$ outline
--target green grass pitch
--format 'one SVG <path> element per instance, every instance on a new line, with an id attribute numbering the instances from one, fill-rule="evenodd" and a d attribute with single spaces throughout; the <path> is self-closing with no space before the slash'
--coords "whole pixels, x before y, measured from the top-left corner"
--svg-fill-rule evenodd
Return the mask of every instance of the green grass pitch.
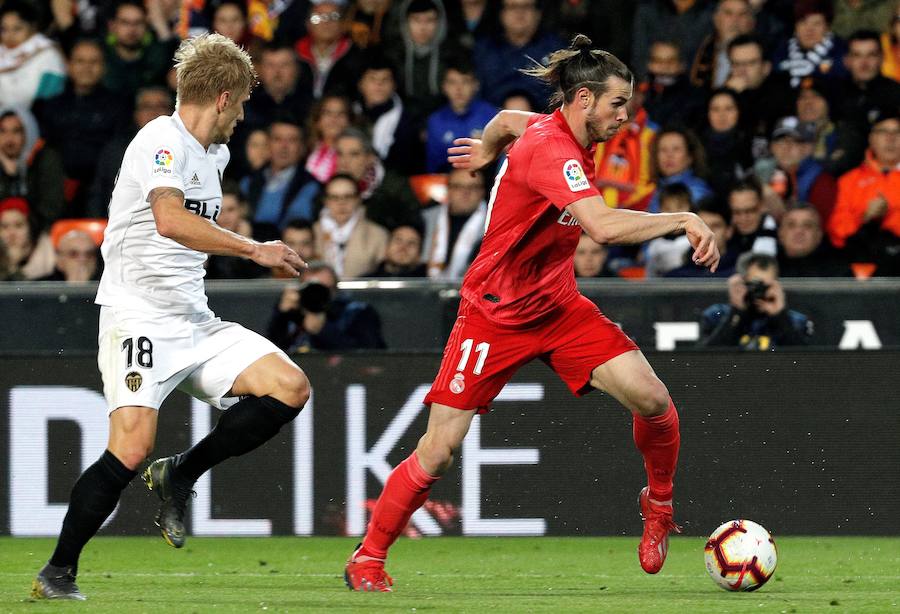
<path id="1" fill-rule="evenodd" d="M 342 564 L 355 542 L 348 538 L 190 538 L 184 550 L 173 550 L 159 538 L 97 538 L 88 545 L 81 561 L 79 584 L 88 602 L 33 602 L 28 596 L 31 578 L 51 553 L 54 540 L 0 538 L 0 612 L 77 612 L 128 614 L 132 612 L 478 612 L 629 612 L 664 613 L 813 612 L 900 612 L 900 538 L 844 538 L 776 537 L 780 560 L 774 577 L 757 593 L 726 593 L 710 582 L 703 564 L 703 539 L 674 537 L 665 569 L 656 577 L 643 574 L 636 559 L 637 537 L 591 538 L 459 538 L 403 539 L 393 548 L 388 569 L 395 579 L 394 594 L 351 593 L 343 586 Z"/>

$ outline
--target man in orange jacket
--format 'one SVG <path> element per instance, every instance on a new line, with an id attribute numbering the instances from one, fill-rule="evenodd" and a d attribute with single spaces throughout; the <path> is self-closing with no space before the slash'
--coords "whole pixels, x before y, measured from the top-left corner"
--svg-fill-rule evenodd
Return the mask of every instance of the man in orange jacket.
<path id="1" fill-rule="evenodd" d="M 877 262 L 879 275 L 900 270 L 900 115 L 896 108 L 880 112 L 874 119 L 869 136 L 869 146 L 864 163 L 842 176 L 838 183 L 838 194 L 834 210 L 828 224 L 828 234 L 833 244 L 839 248 L 847 248 L 853 260 Z"/>

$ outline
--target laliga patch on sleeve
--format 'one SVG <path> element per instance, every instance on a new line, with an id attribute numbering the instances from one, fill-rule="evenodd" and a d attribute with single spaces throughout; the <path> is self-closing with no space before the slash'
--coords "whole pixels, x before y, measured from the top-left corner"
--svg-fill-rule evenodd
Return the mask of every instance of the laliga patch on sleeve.
<path id="1" fill-rule="evenodd" d="M 154 154 L 153 170 L 153 174 L 171 174 L 174 160 L 174 157 L 170 150 L 166 148 L 161 148 Z"/>
<path id="2" fill-rule="evenodd" d="M 564 163 L 564 167 L 563 171 L 566 182 L 569 188 L 573 192 L 577 192 L 585 190 L 589 188 L 590 184 L 584 171 L 580 163 L 577 160 L 571 159 Z"/>

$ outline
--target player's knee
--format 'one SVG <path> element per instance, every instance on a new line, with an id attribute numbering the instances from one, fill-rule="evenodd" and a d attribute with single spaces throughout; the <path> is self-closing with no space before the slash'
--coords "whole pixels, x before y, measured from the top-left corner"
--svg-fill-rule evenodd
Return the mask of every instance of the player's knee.
<path id="1" fill-rule="evenodd" d="M 641 394 L 635 405 L 636 411 L 643 416 L 654 416 L 664 414 L 668 408 L 670 397 L 666 386 L 659 379 L 654 378 L 653 382 L 644 387 Z"/>
<path id="2" fill-rule="evenodd" d="M 113 453 L 124 466 L 131 470 L 137 470 L 151 454 L 153 450 L 153 444 L 132 444 L 124 447 L 118 450 L 112 450 Z"/>
<path id="3" fill-rule="evenodd" d="M 453 448 L 448 444 L 426 434 L 419 441 L 416 452 L 420 464 L 425 471 L 431 475 L 436 476 L 443 475 L 452 465 L 454 457 L 453 452 Z"/>
<path id="4" fill-rule="evenodd" d="M 282 373 L 278 380 L 278 393 L 274 396 L 287 405 L 299 410 L 303 408 L 309 399 L 311 392 L 311 387 L 308 379 L 303 371 L 299 369 L 292 369 Z"/>

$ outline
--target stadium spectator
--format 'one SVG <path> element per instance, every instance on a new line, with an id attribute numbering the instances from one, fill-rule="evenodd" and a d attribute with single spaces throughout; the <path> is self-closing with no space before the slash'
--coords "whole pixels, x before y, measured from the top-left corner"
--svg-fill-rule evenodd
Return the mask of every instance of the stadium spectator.
<path id="1" fill-rule="evenodd" d="M 236 1 L 226 0 L 214 7 L 211 22 L 211 31 L 224 35 L 245 48 L 249 48 L 254 44 L 254 40 L 251 36 L 247 27 L 247 20 L 246 5 Z"/>
<path id="2" fill-rule="evenodd" d="M 477 137 L 483 128 L 497 111 L 495 107 L 478 96 L 480 86 L 473 65 L 466 61 L 458 61 L 448 65 L 443 75 L 442 90 L 448 102 L 429 116 L 427 120 L 426 153 L 426 171 L 430 173 L 447 172 L 450 168 L 447 158 L 447 149 L 457 137 Z"/>
<path id="3" fill-rule="evenodd" d="M 654 213 L 659 212 L 659 189 L 669 184 L 680 183 L 686 185 L 691 194 L 692 201 L 696 203 L 711 195 L 711 189 L 703 178 L 706 174 L 706 157 L 702 146 L 692 131 L 678 127 L 670 127 L 658 133 L 652 149 L 654 165 L 654 175 L 657 185 L 657 191 L 651 199 L 648 210 Z"/>
<path id="4" fill-rule="evenodd" d="M 656 124 L 652 122 L 643 106 L 644 92 L 637 87 L 627 105 L 628 121 L 611 139 L 596 144 L 594 160 L 595 168 L 595 182 L 607 205 L 613 207 L 645 210 L 654 189 L 651 174 L 652 161 L 651 150 L 658 128 Z"/>
<path id="5" fill-rule="evenodd" d="M 458 20 L 461 25 L 453 33 L 465 49 L 472 50 L 477 40 L 494 34 L 499 28 L 501 3 L 494 0 L 460 0 L 458 8 Z M 451 9 L 456 8 L 456 3 L 451 2 L 446 8 Z"/>
<path id="6" fill-rule="evenodd" d="M 148 14 L 148 22 L 158 40 L 165 41 L 172 39 L 182 39 L 203 34 L 209 32 L 210 27 L 209 14 L 204 3 L 198 2 L 186 2 L 182 0 L 145 0 Z"/>
<path id="7" fill-rule="evenodd" d="M 361 276 L 374 269 L 383 257 L 388 241 L 388 232 L 378 224 L 366 219 L 358 185 L 355 179 L 349 175 L 338 173 L 324 185 L 322 198 L 324 205 L 317 221 L 314 225 L 317 252 L 321 255 L 324 261 L 334 268 L 338 275 L 351 278 Z"/>
<path id="8" fill-rule="evenodd" d="M 422 259 L 428 264 L 428 276 L 434 279 L 458 279 L 462 277 L 478 251 L 484 230 L 487 213 L 487 205 L 485 201 L 485 180 L 483 174 L 455 169 L 448 175 L 448 195 L 446 204 L 433 206 L 422 211 L 425 225 Z"/>
<path id="9" fill-rule="evenodd" d="M 531 97 L 529 93 L 519 90 L 513 90 L 507 94 L 502 103 L 501 108 L 504 110 L 514 110 L 528 112 L 535 112 L 537 108 L 537 104 Z"/>
<path id="10" fill-rule="evenodd" d="M 0 6 L 0 107 L 13 106 L 30 107 L 34 100 L 52 97 L 63 90 L 66 72 L 64 59 L 54 42 L 39 32 L 39 16 L 34 4 L 24 0 L 8 0 Z"/>
<path id="11" fill-rule="evenodd" d="M 830 26 L 833 16 L 832 0 L 797 0 L 794 4 L 795 27 L 793 36 L 779 47 L 773 57 L 773 64 L 776 70 L 786 73 L 790 76 L 791 87 L 796 88 L 803 78 L 814 75 L 830 78 L 842 78 L 848 73 L 842 60 L 846 50 L 846 43 L 831 31 Z"/>
<path id="12" fill-rule="evenodd" d="M 631 50 L 631 35 L 637 2 L 623 2 L 619 0 L 547 0 L 544 9 L 544 20 L 549 30 L 557 33 L 565 40 L 570 40 L 578 33 L 584 34 L 595 41 L 603 41 L 603 48 L 619 58 L 629 58 Z"/>
<path id="13" fill-rule="evenodd" d="M 763 191 L 758 181 L 753 176 L 737 182 L 728 193 L 728 203 L 731 221 L 731 235 L 728 242 L 728 250 L 737 254 L 748 252 L 775 256 L 777 252 L 776 232 L 777 226 L 775 219 L 764 210 Z"/>
<path id="14" fill-rule="evenodd" d="M 345 16 L 349 35 L 356 48 L 363 50 L 381 45 L 385 37 L 391 4 L 391 0 L 355 0 L 349 7 Z"/>
<path id="15" fill-rule="evenodd" d="M 46 145 L 43 139 L 39 138 L 36 120 L 29 111 L 14 109 L 0 109 L 0 199 L 12 196 L 21 196 L 27 199 L 38 230 L 44 230 L 62 215 L 64 208 L 64 198 L 63 191 L 64 173 L 61 159 L 56 151 Z"/>
<path id="16" fill-rule="evenodd" d="M 768 151 L 768 137 L 777 119 L 793 113 L 795 98 L 790 85 L 790 77 L 785 73 L 772 71 L 771 63 L 766 60 L 766 51 L 760 39 L 750 35 L 736 37 L 729 45 L 728 50 L 731 73 L 725 85 L 738 93 L 741 121 L 753 141 L 752 150 L 754 157 L 765 155 Z"/>
<path id="17" fill-rule="evenodd" d="M 375 269 L 366 274 L 365 277 L 385 278 L 402 277 L 415 277 L 424 278 L 428 276 L 428 266 L 421 260 L 422 244 L 422 230 L 416 227 L 407 225 L 395 227 L 391 232 L 384 258 Z"/>
<path id="18" fill-rule="evenodd" d="M 235 165 L 240 169 L 234 173 L 229 173 L 230 176 L 237 176 L 242 177 L 258 171 L 268 164 L 270 160 L 271 148 L 268 130 L 260 128 L 252 131 L 246 136 L 246 140 L 243 147 L 244 155 L 244 160 Z M 241 156 L 235 156 L 239 159 Z"/>
<path id="19" fill-rule="evenodd" d="M 608 265 L 608 250 L 605 245 L 595 242 L 587 233 L 583 233 L 580 238 L 573 257 L 573 264 L 576 278 L 596 278 L 600 277 L 607 278 L 616 276 L 610 269 Z"/>
<path id="20" fill-rule="evenodd" d="M 853 261 L 876 262 L 878 274 L 900 273 L 900 190 L 900 117 L 896 108 L 884 110 L 874 121 L 869 136 L 869 148 L 863 163 L 840 178 L 838 182 L 838 194 L 833 214 L 827 225 L 829 237 L 834 245 L 839 248 L 846 247 Z"/>
<path id="21" fill-rule="evenodd" d="M 691 259 L 691 250 L 684 253 L 682 265 L 667 272 L 664 277 L 673 278 L 689 278 L 728 277 L 734 273 L 738 253 L 728 249 L 728 241 L 732 234 L 729 210 L 711 201 L 705 201 L 698 206 L 697 214 L 709 228 L 713 231 L 721 258 L 717 269 L 713 274 L 707 269 L 697 264 Z"/>
<path id="22" fill-rule="evenodd" d="M 703 40 L 712 29 L 712 18 L 716 3 L 711 0 L 650 0 L 639 3 L 635 16 L 632 33 L 631 65 L 641 72 L 647 64 L 651 44 L 664 40 L 680 41 L 681 58 L 694 58 Z M 637 78 L 643 78 L 647 75 L 639 73 Z"/>
<path id="23" fill-rule="evenodd" d="M 362 57 L 345 31 L 342 12 L 346 6 L 346 0 L 312 0 L 307 18 L 307 35 L 299 39 L 294 46 L 301 65 L 301 82 L 311 84 L 313 97 L 317 99 L 327 93 L 348 96 L 352 95 L 359 79 Z"/>
<path id="24" fill-rule="evenodd" d="M 37 280 L 38 281 L 64 281 L 68 283 L 80 283 L 99 280 L 101 271 L 98 265 L 99 253 L 97 246 L 89 234 L 81 230 L 73 229 L 59 238 L 55 252 L 55 267 L 52 273 Z"/>
<path id="25" fill-rule="evenodd" d="M 355 114 L 367 127 L 372 137 L 372 145 L 380 158 L 384 161 L 386 166 L 396 171 L 412 174 L 424 169 L 423 161 L 424 157 L 423 145 L 419 135 L 417 125 L 407 111 L 405 103 L 397 92 L 397 82 L 394 67 L 385 56 L 372 52 L 365 64 L 358 82 L 359 100 L 354 106 Z"/>
<path id="26" fill-rule="evenodd" d="M 94 178 L 87 200 L 86 215 L 94 218 L 107 217 L 110 198 L 126 148 L 138 130 L 154 119 L 162 115 L 171 115 L 174 111 L 174 99 L 168 89 L 158 86 L 150 86 L 139 90 L 135 98 L 135 106 L 130 126 L 118 133 L 103 146 L 98 155 Z"/>
<path id="27" fill-rule="evenodd" d="M 350 103 L 346 98 L 339 96 L 325 96 L 314 104 L 308 120 L 309 146 L 309 154 L 306 160 L 305 168 L 320 184 L 331 178 L 336 171 L 337 157 L 335 146 L 336 138 L 351 124 L 351 114 Z"/>
<path id="28" fill-rule="evenodd" d="M 30 217 L 31 211 L 27 201 L 20 197 L 0 198 L 0 243 L 5 245 L 7 264 L 7 275 L 13 279 L 35 280 L 53 272 L 55 256 L 52 244 L 47 234 L 38 232 Z"/>
<path id="29" fill-rule="evenodd" d="M 320 258 L 316 251 L 314 230 L 312 223 L 306 220 L 299 219 L 290 221 L 282 232 L 281 240 L 292 249 L 306 262 L 311 262 Z"/>
<path id="30" fill-rule="evenodd" d="M 862 29 L 881 31 L 890 20 L 896 5 L 896 0 L 834 0 L 834 19 L 831 25 L 832 30 L 839 36 L 846 38 L 856 31 Z"/>
<path id="31" fill-rule="evenodd" d="M 724 84 L 730 73 L 728 54 L 728 44 L 738 36 L 752 33 L 755 26 L 755 17 L 749 0 L 719 0 L 713 15 L 713 31 L 704 39 L 695 55 L 689 72 L 692 85 L 708 90 L 717 89 Z"/>
<path id="32" fill-rule="evenodd" d="M 815 133 L 815 142 L 812 157 L 824 165 L 828 171 L 841 160 L 844 154 L 840 144 L 840 134 L 836 125 L 831 118 L 831 99 L 833 94 L 827 82 L 821 79 L 813 77 L 809 77 L 802 80 L 797 93 L 795 115 L 799 122 L 813 128 Z"/>
<path id="33" fill-rule="evenodd" d="M 222 185 L 222 197 L 220 210 L 215 220 L 219 227 L 248 238 L 252 237 L 252 226 L 249 216 L 249 206 L 241 197 L 239 185 L 232 180 L 226 180 Z M 215 255 L 209 255 L 206 264 L 206 279 L 250 279 L 269 275 L 269 269 L 261 266 L 249 259 L 235 256 Z"/>
<path id="34" fill-rule="evenodd" d="M 65 51 L 70 50 L 74 42 L 83 38 L 99 38 L 103 30 L 103 11 L 108 4 L 102 0 L 55 0 L 48 3 L 52 20 L 49 27 L 59 41 Z"/>
<path id="35" fill-rule="evenodd" d="M 399 78 L 399 91 L 410 115 L 417 124 L 424 122 L 425 117 L 436 109 L 442 103 L 441 78 L 449 57 L 453 55 L 455 46 L 447 36 L 447 18 L 443 0 L 404 0 L 400 4 L 400 35 L 386 47 L 386 53 L 395 67 L 396 74 Z"/>
<path id="36" fill-rule="evenodd" d="M 338 157 L 337 172 L 348 174 L 357 181 L 368 219 L 390 229 L 402 224 L 421 225 L 420 204 L 412 192 L 407 177 L 384 167 L 374 150 L 367 136 L 358 129 L 349 128 L 337 139 L 336 148 Z"/>
<path id="37" fill-rule="evenodd" d="M 303 131 L 293 117 L 281 116 L 274 119 L 269 127 L 270 159 L 269 164 L 241 181 L 241 189 L 252 211 L 253 233 L 255 238 L 268 239 L 276 237 L 288 222 L 294 219 L 314 220 L 317 214 L 315 198 L 320 193 L 320 184 L 303 167 L 304 151 Z"/>
<path id="38" fill-rule="evenodd" d="M 101 84 L 104 68 L 103 46 L 96 41 L 85 39 L 75 43 L 70 52 L 68 64 L 69 76 L 64 91 L 57 96 L 35 102 L 34 111 L 47 144 L 60 153 L 65 173 L 65 198 L 67 203 L 64 217 L 84 217 L 88 192 L 97 169 L 98 158 L 96 154 L 128 124 L 128 109 L 122 98 L 107 89 Z"/>
<path id="39" fill-rule="evenodd" d="M 645 273 L 647 278 L 660 277 L 684 264 L 685 255 L 690 249 L 690 243 L 686 235 L 679 233 L 657 238 L 647 242 L 645 250 Z M 661 188 L 659 193 L 660 209 L 661 213 L 669 213 L 690 212 L 693 208 L 690 191 L 683 183 L 672 183 Z"/>
<path id="40" fill-rule="evenodd" d="M 881 42 L 883 57 L 881 72 L 883 75 L 896 81 L 900 81 L 900 2 L 897 2 L 887 25 L 883 24 L 877 30 L 884 30 L 881 36 Z"/>
<path id="41" fill-rule="evenodd" d="M 841 255 L 825 239 L 820 216 L 815 207 L 805 203 L 798 203 L 785 212 L 778 229 L 779 249 L 778 260 L 781 277 L 848 277 L 853 275 L 852 271 Z"/>
<path id="42" fill-rule="evenodd" d="M 702 141 L 709 167 L 709 183 L 716 194 L 724 194 L 735 181 L 744 176 L 753 165 L 751 142 L 740 121 L 740 110 L 737 93 L 727 88 L 722 88 L 713 91 L 709 98 L 707 109 L 707 125 L 701 134 Z"/>
<path id="43" fill-rule="evenodd" d="M 690 85 L 680 53 L 679 43 L 672 41 L 657 41 L 651 45 L 646 68 L 646 80 L 639 87 L 645 94 L 643 105 L 652 121 L 661 126 L 665 126 L 676 121 L 691 123 L 699 113 L 703 103 L 703 93 Z"/>
<path id="44" fill-rule="evenodd" d="M 484 97 L 490 103 L 499 106 L 510 91 L 517 90 L 526 90 L 542 109 L 546 104 L 551 92 L 543 84 L 522 74 L 519 70 L 529 66 L 529 57 L 539 60 L 555 50 L 565 46 L 556 34 L 541 30 L 542 0 L 502 0 L 500 15 L 501 31 L 495 35 L 482 37 L 476 41 L 472 56 L 478 60 L 476 66 Z"/>
<path id="45" fill-rule="evenodd" d="M 166 40 L 158 40 L 150 31 L 147 12 L 144 3 L 139 0 L 119 0 L 112 17 L 107 23 L 108 33 L 105 43 L 105 70 L 103 84 L 109 90 L 131 100 L 141 87 L 156 85 L 166 85 L 166 78 L 170 68 L 174 51 L 179 41 L 177 37 Z"/>
<path id="46" fill-rule="evenodd" d="M 273 43 L 263 48 L 259 64 L 259 86 L 253 92 L 245 107 L 245 117 L 240 134 L 248 134 L 256 129 L 267 128 L 273 117 L 281 115 L 290 115 L 296 118 L 305 118 L 312 102 L 309 80 L 301 80 L 299 66 L 293 49 L 289 45 Z"/>
<path id="47" fill-rule="evenodd" d="M 809 343 L 813 334 L 813 323 L 802 313 L 788 309 L 785 293 L 780 283 L 778 264 L 773 256 L 747 253 L 738 259 L 737 273 L 728 278 L 728 292 L 729 302 L 712 305 L 703 312 L 701 319 L 701 347 L 736 347 L 750 351 L 769 351 L 779 347 L 805 345 Z"/>
<path id="48" fill-rule="evenodd" d="M 809 202 L 815 206 L 823 219 L 828 219 L 833 209 L 836 196 L 836 184 L 834 178 L 824 170 L 822 164 L 813 158 L 816 136 L 814 126 L 800 122 L 796 117 L 787 117 L 780 120 L 772 134 L 770 149 L 772 157 L 758 160 L 755 169 L 756 174 L 765 186 L 764 203 L 767 211 L 779 219 L 786 208 L 797 202 Z"/>
<path id="49" fill-rule="evenodd" d="M 382 349 L 386 347 L 382 334 L 380 317 L 373 307 L 365 302 L 354 300 L 338 291 L 338 276 L 332 267 L 322 262 L 313 262 L 301 273 L 301 286 L 287 285 L 267 327 L 267 337 L 281 349 L 289 354 L 312 351 L 343 351 L 361 349 Z"/>

